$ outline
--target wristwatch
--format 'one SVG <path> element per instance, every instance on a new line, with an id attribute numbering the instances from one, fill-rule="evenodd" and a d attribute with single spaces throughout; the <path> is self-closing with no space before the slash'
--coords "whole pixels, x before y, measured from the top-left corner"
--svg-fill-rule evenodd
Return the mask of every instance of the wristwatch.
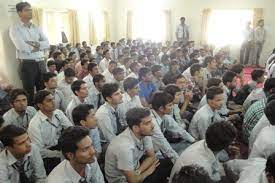
<path id="1" fill-rule="evenodd" d="M 141 173 L 141 171 L 137 169 L 135 172 L 136 175 L 140 175 Z"/>

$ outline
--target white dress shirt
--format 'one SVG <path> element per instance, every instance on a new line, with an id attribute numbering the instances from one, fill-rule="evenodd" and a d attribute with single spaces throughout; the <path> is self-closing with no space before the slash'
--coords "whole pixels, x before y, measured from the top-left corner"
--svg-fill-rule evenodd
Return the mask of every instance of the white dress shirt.
<path id="1" fill-rule="evenodd" d="M 204 168 L 209 175 L 211 179 L 215 181 L 219 181 L 220 180 L 222 175 L 223 169 L 214 153 L 209 149 L 204 139 L 193 144 L 186 149 L 179 157 L 174 165 L 170 175 L 170 179 L 169 183 L 171 183 L 173 178 L 176 173 L 180 171 L 180 170 L 183 166 L 192 165 L 194 164 Z"/>
<path id="2" fill-rule="evenodd" d="M 44 34 L 38 27 L 31 23 L 30 28 L 26 25 L 21 21 L 17 23 L 10 27 L 9 32 L 10 37 L 14 44 L 16 48 L 16 58 L 19 59 L 28 59 L 40 61 L 43 59 L 44 55 L 44 50 L 48 49 L 49 47 L 49 42 L 45 35 Z M 32 52 L 33 48 L 33 47 L 26 43 L 28 41 L 32 41 L 39 42 L 40 46 L 38 52 Z"/>
<path id="3" fill-rule="evenodd" d="M 64 114 L 61 110 L 56 109 L 53 113 L 52 119 L 50 119 L 44 114 L 40 111 L 37 112 L 30 122 L 29 126 L 28 131 L 29 136 L 32 142 L 40 148 L 40 150 L 42 158 L 45 158 L 60 157 L 61 153 L 58 151 L 54 151 L 47 149 L 54 146 L 58 144 L 58 140 L 61 135 L 61 131 L 72 125 L 72 124 L 69 120 Z"/>
<path id="4" fill-rule="evenodd" d="M 63 79 L 58 85 L 58 89 L 62 92 L 65 98 L 65 103 L 66 109 L 68 105 L 72 99 L 74 95 L 73 91 L 71 89 L 71 84 L 69 84 Z M 76 78 L 75 79 L 76 81 Z"/>
<path id="5" fill-rule="evenodd" d="M 55 167 L 49 175 L 47 179 L 47 183 L 78 183 L 84 178 L 77 173 L 68 160 L 63 160 L 62 162 Z M 86 165 L 85 170 L 85 176 L 87 183 L 105 183 L 104 178 L 97 161 L 95 157 L 95 162 Z"/>
<path id="6" fill-rule="evenodd" d="M 12 108 L 3 115 L 4 123 L 3 125 L 6 126 L 11 124 L 17 126 L 17 127 L 21 127 L 25 129 L 27 129 L 30 121 L 31 121 L 32 118 L 36 113 L 37 112 L 35 108 L 31 106 L 27 106 L 26 111 L 23 116 L 21 116 Z"/>
<path id="7" fill-rule="evenodd" d="M 98 67 L 99 73 L 103 73 L 108 67 L 108 65 L 111 60 L 107 60 L 106 58 L 103 58 L 100 62 Z"/>
<path id="8" fill-rule="evenodd" d="M 102 74 L 105 78 L 106 82 L 107 83 L 111 83 L 115 82 L 114 77 L 112 73 L 111 74 L 107 68 Z"/>
<path id="9" fill-rule="evenodd" d="M 249 149 L 251 150 L 255 141 L 259 134 L 262 130 L 264 127 L 265 129 L 265 127 L 270 125 L 270 123 L 265 114 L 263 114 L 263 115 L 260 119 L 256 125 L 253 129 L 250 135 L 249 142 Z"/>
<path id="10" fill-rule="evenodd" d="M 95 87 L 93 82 L 93 78 L 91 74 L 88 74 L 88 75 L 84 77 L 83 81 L 85 81 L 88 87 L 88 89 L 94 88 Z"/>
<path id="11" fill-rule="evenodd" d="M 251 152 L 249 156 L 249 158 L 253 158 L 258 157 L 265 158 L 267 159 L 271 154 L 275 152 L 275 140 L 274 142 L 275 136 L 275 126 L 271 125 L 269 125 L 264 128 L 263 128 L 257 137 L 252 147 Z"/>
<path id="12" fill-rule="evenodd" d="M 31 146 L 31 152 L 25 155 L 22 162 L 24 166 L 24 170 L 25 174 L 30 181 L 37 183 L 45 183 L 46 181 L 46 172 L 44 168 L 44 166 L 39 150 L 39 148 L 33 144 Z M 13 167 L 15 167 L 15 163 L 19 162 L 12 154 L 9 150 L 5 149 L 0 153 L 0 182 L 3 183 L 20 183 L 19 179 L 20 175 L 20 173 Z"/>

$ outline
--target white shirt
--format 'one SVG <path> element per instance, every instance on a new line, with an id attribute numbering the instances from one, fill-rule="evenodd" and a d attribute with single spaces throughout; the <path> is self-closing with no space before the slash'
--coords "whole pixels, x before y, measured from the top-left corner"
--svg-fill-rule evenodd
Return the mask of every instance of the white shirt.
<path id="1" fill-rule="evenodd" d="M 89 102 L 94 106 L 94 109 L 97 109 L 101 106 L 99 105 L 103 105 L 105 101 L 101 93 L 101 91 L 100 93 L 96 87 L 92 88 L 91 87 L 88 91 L 89 95 L 88 93 Z M 100 103 L 98 106 L 99 96 L 100 98 Z"/>
<path id="2" fill-rule="evenodd" d="M 82 178 L 75 170 L 71 165 L 69 161 L 67 160 L 63 160 L 62 162 L 55 167 L 49 175 L 47 179 L 47 183 L 79 183 L 79 182 Z M 104 183 L 104 178 L 97 161 L 95 158 L 95 162 L 86 165 L 85 170 L 85 176 L 87 183 Z"/>
<path id="3" fill-rule="evenodd" d="M 133 78 L 138 79 L 138 75 L 136 73 L 132 72 L 125 78 L 129 78 L 129 77 Z"/>
<path id="4" fill-rule="evenodd" d="M 32 142 L 40 148 L 40 150 L 42 158 L 46 158 L 59 157 L 61 155 L 59 151 L 54 151 L 47 149 L 58 144 L 58 139 L 61 135 L 61 131 L 72 125 L 72 124 L 62 111 L 56 109 L 53 113 L 52 119 L 48 119 L 48 117 L 40 111 L 37 112 L 30 122 L 29 126 L 28 131 L 29 136 Z"/>
<path id="5" fill-rule="evenodd" d="M 114 77 L 112 73 L 111 74 L 107 68 L 102 74 L 105 78 L 106 82 L 107 83 L 111 83 L 115 82 Z"/>
<path id="6" fill-rule="evenodd" d="M 4 122 L 4 126 L 6 126 L 12 124 L 18 127 L 23 127 L 21 128 L 27 129 L 30 121 L 31 121 L 32 118 L 36 113 L 37 112 L 35 108 L 31 106 L 27 106 L 26 111 L 23 116 L 21 116 L 12 108 L 3 115 Z"/>
<path id="7" fill-rule="evenodd" d="M 140 165 L 140 160 L 147 150 L 151 150 L 153 149 L 151 137 L 147 136 L 140 140 L 133 133 L 128 127 L 127 129 L 117 136 L 112 141 L 108 147 L 106 152 L 105 161 L 105 169 L 106 177 L 109 183 L 127 183 L 126 177 L 124 175 L 122 171 L 134 171 L 138 169 Z"/>
<path id="8" fill-rule="evenodd" d="M 93 88 L 95 87 L 93 82 L 93 78 L 91 74 L 88 74 L 88 75 L 84 77 L 83 81 L 85 81 L 88 87 L 88 89 Z"/>
<path id="9" fill-rule="evenodd" d="M 250 93 L 246 99 L 243 104 L 243 108 L 244 112 L 242 113 L 245 113 L 251 105 L 253 102 L 254 101 L 261 99 L 266 98 L 265 91 L 264 93 L 263 88 L 257 88 L 255 89 Z"/>
<path id="10" fill-rule="evenodd" d="M 220 118 L 216 111 L 213 111 L 208 104 L 206 104 L 196 112 L 192 119 L 189 127 L 189 131 L 194 138 L 199 140 L 204 139 L 205 139 L 205 134 L 208 127 L 212 124 L 220 121 Z"/>
<path id="11" fill-rule="evenodd" d="M 253 39 L 253 29 L 249 27 L 250 28 L 246 27 L 244 31 L 243 30 L 244 40 L 246 42 L 254 40 Z"/>
<path id="12" fill-rule="evenodd" d="M 30 59 L 40 61 L 43 59 L 44 55 L 44 50 L 48 49 L 49 47 L 49 42 L 47 38 L 39 28 L 33 24 L 29 27 L 25 25 L 24 24 L 22 21 L 19 22 L 10 27 L 9 31 L 9 35 L 14 44 L 16 48 L 16 58 L 19 59 Z M 26 41 L 32 41 L 39 42 L 40 46 L 38 52 L 36 52 L 32 53 L 33 47 L 26 43 Z"/>
<path id="13" fill-rule="evenodd" d="M 265 114 L 263 114 L 263 115 L 260 119 L 256 125 L 253 129 L 250 135 L 249 142 L 249 149 L 251 150 L 256 139 L 263 128 L 265 128 L 265 127 L 270 125 L 270 123 Z"/>
<path id="14" fill-rule="evenodd" d="M 223 169 L 214 153 L 208 148 L 206 143 L 204 139 L 195 143 L 190 146 L 184 151 L 183 152 L 177 160 L 173 167 L 172 171 L 171 171 L 169 183 L 171 183 L 173 178 L 176 173 L 180 171 L 180 169 L 184 166 L 195 164 L 205 169 L 208 173 L 211 179 L 215 181 L 219 181 L 221 177 L 221 173 L 223 172 Z"/>
<path id="15" fill-rule="evenodd" d="M 62 92 L 65 98 L 65 106 L 67 107 L 70 102 L 72 99 L 74 95 L 73 91 L 71 89 L 71 84 L 69 84 L 63 79 L 58 85 L 58 89 Z"/>
<path id="16" fill-rule="evenodd" d="M 26 154 L 23 159 L 24 167 L 24 171 L 28 179 L 36 183 L 45 183 L 46 181 L 46 172 L 44 168 L 44 166 L 39 150 L 40 149 L 33 144 L 32 143 L 31 148 L 32 148 L 30 153 Z M 13 156 L 9 150 L 5 149 L 0 154 L 0 182 L 3 183 L 20 183 L 19 178 L 20 175 L 18 171 L 14 168 L 13 169 L 14 163 L 18 162 L 18 160 Z"/>
<path id="17" fill-rule="evenodd" d="M 106 60 L 108 59 L 104 58 L 100 61 L 98 69 L 99 71 L 99 73 L 103 73 L 108 67 L 108 65 L 111 60 Z"/>
<path id="18" fill-rule="evenodd" d="M 188 27 L 186 24 L 182 25 L 183 24 L 179 24 L 177 27 L 176 34 L 177 32 L 177 37 L 180 38 L 186 39 L 188 32 L 189 32 Z"/>
<path id="19" fill-rule="evenodd" d="M 192 76 L 191 77 L 190 68 L 189 66 L 182 74 L 186 79 L 186 80 L 190 80 Z"/>
<path id="20" fill-rule="evenodd" d="M 261 131 L 257 137 L 254 144 L 253 144 L 249 158 L 261 157 L 267 159 L 271 154 L 275 152 L 275 140 L 274 142 L 275 136 L 275 126 L 271 125 L 269 125 L 261 130 Z"/>
<path id="21" fill-rule="evenodd" d="M 255 28 L 254 34 L 254 38 L 256 42 L 260 43 L 264 43 L 266 39 L 266 32 L 264 28 L 263 27 L 259 27 L 259 26 Z"/>

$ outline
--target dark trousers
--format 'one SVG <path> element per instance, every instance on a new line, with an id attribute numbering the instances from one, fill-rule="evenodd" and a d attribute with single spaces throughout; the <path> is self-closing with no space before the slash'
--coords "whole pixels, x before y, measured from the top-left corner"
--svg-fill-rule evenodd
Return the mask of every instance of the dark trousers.
<path id="1" fill-rule="evenodd" d="M 36 88 L 36 91 L 42 90 L 44 87 L 44 85 L 42 81 L 42 74 L 46 72 L 46 66 L 44 61 L 40 61 L 38 62 L 34 60 L 21 60 L 19 71 L 19 74 L 22 81 L 23 87 L 28 93 L 29 97 L 28 100 L 29 104 L 33 104 L 33 99 L 35 90 Z"/>
<path id="2" fill-rule="evenodd" d="M 144 183 L 166 183 L 168 182 L 167 179 L 170 175 L 170 173 L 173 167 L 173 164 L 170 159 L 159 159 L 160 164 L 156 169 L 153 174 L 152 174 L 146 178 L 143 182 Z"/>
<path id="3" fill-rule="evenodd" d="M 44 167 L 46 171 L 46 175 L 49 175 L 52 170 L 61 162 L 61 159 L 57 157 L 53 157 L 55 158 L 43 158 Z M 60 146 L 58 144 L 55 146 L 53 146 L 48 149 L 52 150 L 59 150 L 60 152 Z"/>
<path id="4" fill-rule="evenodd" d="M 251 43 L 247 42 L 245 42 L 241 45 L 240 54 L 240 63 L 243 64 L 248 64 L 249 56 L 251 49 Z"/>
<path id="5" fill-rule="evenodd" d="M 259 62 L 262 50 L 263 46 L 263 43 L 256 43 L 256 65 L 259 65 Z"/>

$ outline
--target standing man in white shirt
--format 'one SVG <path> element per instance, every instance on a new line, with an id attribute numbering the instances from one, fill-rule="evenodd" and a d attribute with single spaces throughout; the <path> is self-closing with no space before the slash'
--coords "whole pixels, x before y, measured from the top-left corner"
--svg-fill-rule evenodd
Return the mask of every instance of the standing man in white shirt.
<path id="1" fill-rule="evenodd" d="M 185 23 L 185 17 L 181 17 L 180 20 L 181 23 L 177 26 L 176 35 L 177 41 L 179 41 L 183 42 L 184 45 L 187 44 L 188 40 L 189 42 L 189 28 Z"/>
<path id="2" fill-rule="evenodd" d="M 242 45 L 241 44 L 240 55 L 240 63 L 242 64 L 246 64 L 248 63 L 249 55 L 249 54 L 251 50 L 251 46 L 253 39 L 253 29 L 249 26 L 251 26 L 251 22 L 249 21 L 246 26 L 246 27 L 243 32 L 244 39 Z"/>
<path id="3" fill-rule="evenodd" d="M 105 183 L 104 178 L 96 159 L 95 155 L 95 151 L 93 146 L 93 142 L 89 136 L 89 130 L 86 128 L 78 126 L 70 127 L 64 131 L 59 139 L 59 145 L 60 143 L 62 153 L 65 158 L 50 174 L 47 179 L 47 183 L 69 183 L 67 182 L 74 183 Z"/>
<path id="4" fill-rule="evenodd" d="M 33 101 L 34 91 L 34 87 L 38 91 L 43 89 L 43 84 L 41 81 L 41 74 L 46 72 L 45 56 L 44 51 L 49 48 L 49 44 L 48 40 L 41 30 L 35 25 L 31 22 L 32 16 L 32 12 L 31 5 L 27 2 L 21 2 L 16 5 L 16 9 L 20 19 L 18 23 L 10 27 L 9 33 L 10 37 L 14 44 L 16 48 L 16 57 L 20 62 L 20 77 L 22 81 L 23 87 L 29 94 L 29 102 L 31 105 Z"/>
<path id="5" fill-rule="evenodd" d="M 262 19 L 257 22 L 257 27 L 255 28 L 254 35 L 255 44 L 257 45 L 255 45 L 256 51 L 256 65 L 259 66 L 259 62 L 263 46 L 266 40 L 266 31 L 264 27 L 264 20 Z"/>

